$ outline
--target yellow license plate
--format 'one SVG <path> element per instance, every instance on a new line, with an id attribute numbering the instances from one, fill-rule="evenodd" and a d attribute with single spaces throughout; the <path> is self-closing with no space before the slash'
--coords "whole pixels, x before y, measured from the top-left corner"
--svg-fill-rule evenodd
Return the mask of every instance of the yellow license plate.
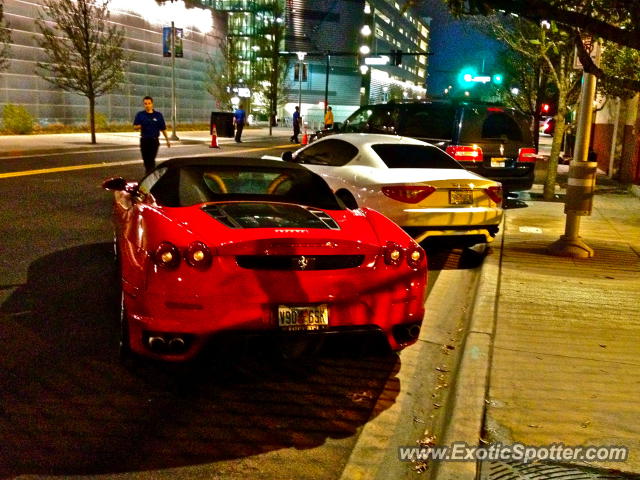
<path id="1" fill-rule="evenodd" d="M 278 305 L 278 324 L 281 329 L 291 331 L 302 331 L 317 330 L 328 327 L 328 306 L 325 304 L 310 306 L 296 306 Z"/>
<path id="2" fill-rule="evenodd" d="M 452 205 L 464 205 L 473 204 L 473 190 L 449 190 L 449 203 Z"/>
<path id="3" fill-rule="evenodd" d="M 503 157 L 495 157 L 491 159 L 491 167 L 504 167 L 507 159 Z"/>

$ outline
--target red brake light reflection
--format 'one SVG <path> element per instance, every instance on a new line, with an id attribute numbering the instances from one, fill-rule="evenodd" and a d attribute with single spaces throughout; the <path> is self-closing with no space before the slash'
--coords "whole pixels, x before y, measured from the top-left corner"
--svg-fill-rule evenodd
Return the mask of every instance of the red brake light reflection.
<path id="1" fill-rule="evenodd" d="M 535 162 L 537 158 L 537 153 L 535 148 L 520 148 L 519 150 L 518 161 L 521 162 Z"/>
<path id="2" fill-rule="evenodd" d="M 500 186 L 491 186 L 486 189 L 485 190 L 490 199 L 497 204 L 501 204 L 503 200 L 503 194 L 502 187 Z"/>
<path id="3" fill-rule="evenodd" d="M 415 204 L 423 200 L 436 191 L 436 188 L 432 186 L 427 185 L 425 186 L 387 186 L 382 188 L 383 194 L 392 199 L 406 203 Z"/>
<path id="4" fill-rule="evenodd" d="M 476 145 L 468 146 L 455 146 L 451 145 L 446 148 L 446 153 L 454 157 L 457 161 L 466 162 L 483 162 L 483 153 L 481 148 Z"/>

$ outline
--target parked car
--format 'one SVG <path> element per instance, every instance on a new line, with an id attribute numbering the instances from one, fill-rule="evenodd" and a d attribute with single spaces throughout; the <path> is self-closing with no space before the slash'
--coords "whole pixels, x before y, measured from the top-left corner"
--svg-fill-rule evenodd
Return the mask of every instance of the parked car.
<path id="1" fill-rule="evenodd" d="M 283 159 L 299 163 L 322 176 L 340 199 L 350 208 L 367 207 L 375 209 L 391 219 L 409 232 L 419 241 L 436 236 L 448 236 L 462 243 L 472 244 L 492 241 L 498 230 L 503 213 L 502 206 L 502 188 L 499 182 L 484 178 L 463 168 L 460 163 L 444 151 L 431 144 L 407 137 L 377 134 L 337 134 L 322 138 L 313 143 L 294 152 L 284 152 Z"/>
<path id="2" fill-rule="evenodd" d="M 195 357 L 211 340 L 232 337 L 264 337 L 276 341 L 320 341 L 325 335 L 379 335 L 396 351 L 416 342 L 422 323 L 427 272 L 425 251 L 393 222 L 372 209 L 348 210 L 320 176 L 302 166 L 284 162 L 240 158 L 203 157 L 170 159 L 136 183 L 120 177 L 104 180 L 103 188 L 114 191 L 113 222 L 121 275 L 121 352 L 125 357 L 131 353 L 167 361 L 183 361 Z"/>
<path id="3" fill-rule="evenodd" d="M 406 136 L 429 142 L 449 153 L 467 169 L 501 183 L 506 191 L 526 190 L 532 187 L 537 153 L 534 147 L 531 129 L 531 118 L 504 106 L 473 101 L 434 100 L 428 102 L 406 103 L 392 103 L 362 106 L 332 131 L 318 131 L 315 137 L 320 138 L 336 133 L 379 133 Z"/>
<path id="4" fill-rule="evenodd" d="M 548 135 L 553 135 L 555 127 L 555 118 L 553 117 L 547 117 L 540 121 L 539 130 L 540 135 L 541 134 Z"/>

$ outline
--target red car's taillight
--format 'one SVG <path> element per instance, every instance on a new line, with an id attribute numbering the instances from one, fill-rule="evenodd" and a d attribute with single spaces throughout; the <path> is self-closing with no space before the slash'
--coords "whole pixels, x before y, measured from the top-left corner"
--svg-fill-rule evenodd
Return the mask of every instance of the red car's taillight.
<path id="1" fill-rule="evenodd" d="M 418 203 L 433 193 L 436 189 L 435 187 L 427 185 L 428 186 L 391 186 L 383 187 L 382 190 L 383 194 L 395 200 L 412 204 Z"/>
<path id="2" fill-rule="evenodd" d="M 518 162 L 535 162 L 537 158 L 537 153 L 535 148 L 519 148 Z"/>
<path id="3" fill-rule="evenodd" d="M 475 145 L 469 146 L 455 146 L 451 145 L 446 148 L 446 153 L 454 157 L 456 160 L 464 162 L 483 162 L 483 154 L 482 150 L 479 146 Z"/>
<path id="4" fill-rule="evenodd" d="M 212 262 L 212 255 L 209 248 L 202 242 L 198 241 L 193 241 L 183 253 L 185 262 L 190 266 L 201 270 L 209 267 Z M 180 265 L 181 257 L 180 251 L 176 246 L 169 242 L 161 242 L 152 255 L 153 261 L 157 266 L 168 269 L 176 269 Z"/>
<path id="5" fill-rule="evenodd" d="M 153 253 L 153 260 L 156 265 L 163 268 L 174 269 L 178 267 L 180 263 L 180 255 L 176 246 L 169 242 L 161 242 Z"/>
<path id="6" fill-rule="evenodd" d="M 503 191 L 501 186 L 491 186 L 486 189 L 485 190 L 490 199 L 496 203 L 497 204 L 501 204 L 503 200 Z"/>
<path id="7" fill-rule="evenodd" d="M 208 247 L 202 242 L 196 241 L 191 243 L 185 253 L 185 261 L 190 266 L 201 270 L 210 267 L 212 260 L 212 255 Z"/>
<path id="8" fill-rule="evenodd" d="M 402 247 L 396 243 L 392 242 L 387 242 L 383 250 L 384 258 L 386 265 L 398 266 L 402 261 L 404 254 Z"/>
<path id="9" fill-rule="evenodd" d="M 426 256 L 424 251 L 419 245 L 414 245 L 408 249 L 407 254 L 407 262 L 410 267 L 416 269 L 420 267 L 424 260 Z"/>
<path id="10" fill-rule="evenodd" d="M 425 260 L 426 256 L 424 251 L 420 246 L 415 244 L 409 248 L 405 249 L 395 242 L 388 242 L 383 249 L 384 260 L 387 265 L 396 266 L 401 265 L 405 258 L 408 265 L 412 268 L 416 269 L 420 267 Z"/>

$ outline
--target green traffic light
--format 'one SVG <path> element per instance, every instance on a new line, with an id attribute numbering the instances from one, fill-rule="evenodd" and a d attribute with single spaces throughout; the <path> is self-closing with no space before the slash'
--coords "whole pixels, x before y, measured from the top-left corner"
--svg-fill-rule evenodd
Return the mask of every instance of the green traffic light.
<path id="1" fill-rule="evenodd" d="M 474 86 L 475 84 L 473 80 L 477 75 L 476 71 L 469 67 L 465 67 L 459 72 L 457 80 L 459 85 L 463 88 L 469 88 Z"/>
<path id="2" fill-rule="evenodd" d="M 497 74 L 493 75 L 493 83 L 498 84 L 502 84 L 503 80 L 503 76 L 500 74 Z"/>

